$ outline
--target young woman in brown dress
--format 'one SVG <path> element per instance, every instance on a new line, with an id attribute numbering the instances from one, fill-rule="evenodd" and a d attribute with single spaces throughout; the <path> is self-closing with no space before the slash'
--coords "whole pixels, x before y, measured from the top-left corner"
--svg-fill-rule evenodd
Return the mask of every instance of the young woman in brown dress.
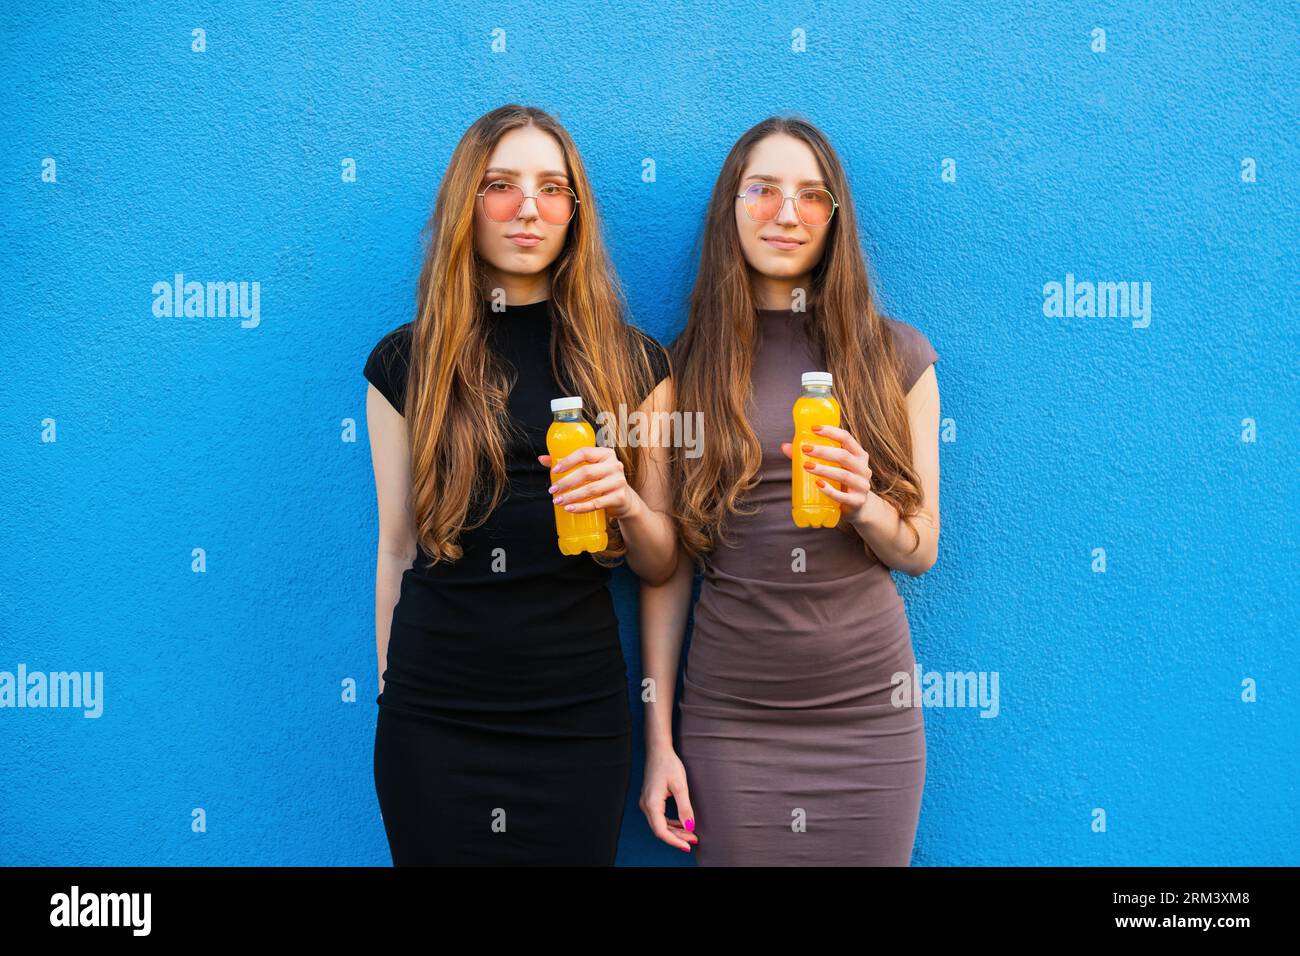
<path id="1" fill-rule="evenodd" d="M 689 555 L 669 583 L 642 587 L 643 668 L 655 691 L 646 708 L 647 754 L 641 805 L 655 834 L 671 845 L 695 852 L 700 865 L 909 865 L 925 777 L 926 749 L 921 709 L 895 704 L 895 685 L 916 668 L 908 621 L 890 569 L 918 577 L 935 563 L 939 529 L 937 354 L 919 329 L 882 315 L 871 291 L 844 169 L 824 134 L 805 121 L 772 117 L 751 129 L 735 144 L 720 173 L 705 220 L 703 251 L 687 324 L 672 349 L 678 407 L 684 414 L 703 413 L 703 453 L 691 458 L 675 449 L 670 471 L 681 548 Z M 843 427 L 822 429 L 811 453 L 824 493 L 842 506 L 834 527 L 797 527 L 791 515 L 793 408 L 805 371 L 831 371 Z M 679 757 L 672 745 L 673 690 L 692 587 L 693 562 L 702 565 L 703 579 L 685 671 Z M 679 817 L 665 816 L 667 797 L 674 797 Z"/>

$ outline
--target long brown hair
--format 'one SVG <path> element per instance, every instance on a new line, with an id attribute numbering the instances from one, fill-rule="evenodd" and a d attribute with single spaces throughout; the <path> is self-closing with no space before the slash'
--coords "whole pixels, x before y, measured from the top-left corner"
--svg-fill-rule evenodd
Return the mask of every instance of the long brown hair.
<path id="1" fill-rule="evenodd" d="M 705 217 L 700 265 L 690 300 L 688 323 L 671 347 L 678 408 L 702 411 L 709 439 L 697 458 L 671 454 L 674 516 L 683 548 L 699 560 L 713 550 L 715 538 L 729 544 L 722 526 L 728 513 L 754 513 L 737 506 L 743 493 L 756 486 L 762 448 L 745 414 L 751 393 L 752 358 L 760 336 L 757 308 L 735 221 L 735 198 L 752 148 L 766 136 L 783 133 L 801 139 L 812 149 L 839 207 L 830 225 L 823 256 L 814 268 L 807 296 L 807 329 L 816 351 L 833 375 L 844 426 L 868 451 L 874 492 L 897 507 L 919 542 L 920 536 L 910 519 L 922 501 L 919 478 L 911 462 L 911 440 L 904 393 L 898 381 L 900 358 L 874 297 L 859 240 L 853 204 L 843 164 L 822 131 L 801 118 L 770 117 L 745 132 L 731 149 L 718 176 Z"/>
<path id="2" fill-rule="evenodd" d="M 488 347 L 485 302 L 491 293 L 473 245 L 476 194 L 493 148 L 504 133 L 530 124 L 554 136 L 563 151 L 571 185 L 579 200 L 560 255 L 551 266 L 551 307 L 554 319 L 549 353 L 552 371 L 565 394 L 584 397 L 584 415 L 593 420 L 598 409 L 616 413 L 620 402 L 635 410 L 654 384 L 649 360 L 641 341 L 624 320 L 625 302 L 603 242 L 590 182 L 573 139 L 557 120 L 540 109 L 511 103 L 488 112 L 472 124 L 454 150 L 424 232 L 427 247 L 418 283 L 405 411 L 411 451 L 412 504 L 419 543 L 435 562 L 461 558 L 460 532 L 481 525 L 501 499 L 507 484 L 509 370 Z M 645 449 L 614 444 L 629 484 L 643 468 Z M 616 523 L 609 524 L 609 548 L 596 557 L 601 564 L 615 564 L 627 551 Z M 470 513 L 474 504 L 483 505 L 477 518 Z M 539 463 L 539 484 L 547 479 Z M 488 493 L 483 478 L 491 478 Z"/>

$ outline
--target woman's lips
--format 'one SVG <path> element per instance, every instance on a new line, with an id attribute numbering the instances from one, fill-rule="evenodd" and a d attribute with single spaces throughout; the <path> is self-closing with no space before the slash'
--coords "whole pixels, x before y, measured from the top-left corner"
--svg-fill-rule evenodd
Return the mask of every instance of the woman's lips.
<path id="1" fill-rule="evenodd" d="M 764 237 L 763 241 L 776 248 L 784 250 L 790 250 L 799 248 L 803 243 L 797 240 L 781 238 L 782 237 Z"/>
<path id="2" fill-rule="evenodd" d="M 519 246 L 528 247 L 534 246 L 538 244 L 543 240 L 538 236 L 516 235 L 508 237 L 512 242 Z"/>

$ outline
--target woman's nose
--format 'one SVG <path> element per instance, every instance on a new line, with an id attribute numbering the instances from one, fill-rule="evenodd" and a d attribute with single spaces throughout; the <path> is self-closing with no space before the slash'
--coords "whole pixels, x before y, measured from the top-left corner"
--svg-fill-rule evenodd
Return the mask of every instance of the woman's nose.
<path id="1" fill-rule="evenodd" d="M 516 217 L 521 220 L 530 220 L 538 218 L 538 213 L 536 203 L 534 197 L 526 197 L 521 204 Z"/>
<path id="2" fill-rule="evenodd" d="M 782 224 L 789 225 L 797 224 L 800 222 L 795 205 L 796 197 L 788 196 L 784 198 L 777 217 L 777 221 Z"/>

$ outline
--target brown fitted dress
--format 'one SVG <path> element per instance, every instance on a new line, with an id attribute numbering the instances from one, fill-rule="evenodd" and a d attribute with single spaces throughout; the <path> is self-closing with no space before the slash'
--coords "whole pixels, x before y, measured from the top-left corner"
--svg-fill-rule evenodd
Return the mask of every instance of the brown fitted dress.
<path id="1" fill-rule="evenodd" d="M 861 537 L 844 518 L 835 528 L 798 528 L 791 518 L 791 461 L 779 446 L 793 438 L 792 406 L 800 394 L 802 372 L 826 370 L 802 332 L 803 312 L 760 309 L 761 340 L 754 360 L 750 422 L 762 444 L 760 483 L 742 498 L 741 506 L 761 509 L 751 516 L 729 515 L 724 527 L 735 548 L 718 542 L 707 560 L 687 658 L 681 708 L 681 752 L 700 841 L 693 852 L 699 865 L 909 865 L 927 766 L 922 709 L 891 704 L 894 674 L 914 672 L 915 662 L 904 605 L 888 568 L 866 552 Z M 903 357 L 905 392 L 938 357 L 922 332 L 901 321 L 885 319 Z"/>

